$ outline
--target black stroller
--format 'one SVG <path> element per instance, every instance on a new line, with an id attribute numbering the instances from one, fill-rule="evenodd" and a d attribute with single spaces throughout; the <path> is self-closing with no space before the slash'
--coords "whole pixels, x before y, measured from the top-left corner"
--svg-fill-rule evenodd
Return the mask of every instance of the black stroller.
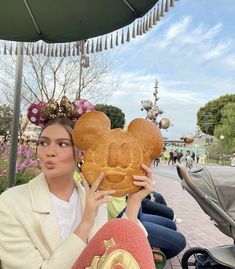
<path id="1" fill-rule="evenodd" d="M 182 181 L 181 182 L 183 188 L 192 195 L 206 214 L 209 215 L 214 224 L 221 232 L 235 240 L 235 169 L 231 167 L 219 168 L 221 169 L 216 168 L 194 167 L 188 171 L 187 168 L 181 165 L 177 165 L 177 172 Z M 199 247 L 189 248 L 184 254 L 182 258 L 182 268 L 185 269 L 193 268 L 202 269 L 204 268 L 209 269 L 222 269 L 235 268 L 235 246 L 233 243 L 232 245 L 220 246 L 213 248 L 207 249 Z"/>

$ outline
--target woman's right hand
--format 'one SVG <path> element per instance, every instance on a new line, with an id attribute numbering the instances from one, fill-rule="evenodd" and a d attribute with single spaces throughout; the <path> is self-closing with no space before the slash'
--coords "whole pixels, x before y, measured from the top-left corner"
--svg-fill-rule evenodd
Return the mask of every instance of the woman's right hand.
<path id="1" fill-rule="evenodd" d="M 82 218 L 80 223 L 75 231 L 75 235 L 76 234 L 85 242 L 87 242 L 88 235 L 95 222 L 96 217 L 97 215 L 98 209 L 101 204 L 105 204 L 111 201 L 111 198 L 107 198 L 108 195 L 111 195 L 115 193 L 115 190 L 99 191 L 98 190 L 99 185 L 102 180 L 104 176 L 104 173 L 100 173 L 100 174 L 96 180 L 92 185 L 91 188 L 84 177 L 82 173 L 81 174 L 81 178 L 82 178 L 86 196 L 85 206 Z"/>

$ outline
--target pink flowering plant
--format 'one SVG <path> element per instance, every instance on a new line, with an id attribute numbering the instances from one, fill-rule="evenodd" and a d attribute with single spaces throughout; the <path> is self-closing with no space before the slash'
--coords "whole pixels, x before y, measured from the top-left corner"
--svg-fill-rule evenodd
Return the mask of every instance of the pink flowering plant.
<path id="1" fill-rule="evenodd" d="M 30 146 L 23 146 L 25 145 L 18 147 L 18 153 L 17 151 L 18 158 L 16 164 L 16 173 L 19 172 L 24 172 L 32 168 L 38 168 L 38 162 L 35 155 L 35 148 L 34 148 Z"/>
<path id="2" fill-rule="evenodd" d="M 16 169 L 16 185 L 22 184 L 27 182 L 39 173 L 39 164 L 36 157 L 36 150 L 34 145 L 20 145 L 18 148 L 17 154 Z M 7 176 L 9 157 L 9 143 L 5 143 L 5 144 L 0 146 L 0 193 L 5 190 L 5 189 L 7 185 Z"/>

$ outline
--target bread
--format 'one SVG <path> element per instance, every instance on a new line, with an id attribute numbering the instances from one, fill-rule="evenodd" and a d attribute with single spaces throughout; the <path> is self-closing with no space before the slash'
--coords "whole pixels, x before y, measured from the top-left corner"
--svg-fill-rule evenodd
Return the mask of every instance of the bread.
<path id="1" fill-rule="evenodd" d="M 140 187 L 133 185 L 133 175 L 145 175 L 144 171 L 141 167 L 141 162 L 149 167 L 153 160 L 159 156 L 163 147 L 163 140 L 158 126 L 146 119 L 139 118 L 132 121 L 129 125 L 127 131 L 118 128 L 111 130 L 110 127 L 111 126 L 109 118 L 104 113 L 95 111 L 82 115 L 75 125 L 73 135 L 74 144 L 81 150 L 85 150 L 84 163 L 82 166 L 82 172 L 89 184 L 94 184 L 93 183 L 101 172 L 105 173 L 104 179 L 100 182 L 99 189 L 102 190 L 115 189 L 116 191 L 115 196 L 122 196 L 133 193 L 139 190 Z"/>

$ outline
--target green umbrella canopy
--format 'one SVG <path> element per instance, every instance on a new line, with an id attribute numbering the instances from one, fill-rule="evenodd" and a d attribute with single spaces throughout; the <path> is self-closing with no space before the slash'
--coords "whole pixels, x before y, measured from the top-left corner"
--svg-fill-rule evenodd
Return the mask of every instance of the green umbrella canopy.
<path id="1" fill-rule="evenodd" d="M 137 18 L 141 17 L 149 11 L 159 0 L 101 0 L 97 1 L 91 0 L 6 0 L 0 0 L 0 39 L 15 41 L 24 41 L 31 42 L 41 40 L 51 43 L 58 42 L 67 42 L 86 39 L 104 34 L 116 30 L 129 24 Z"/>
<path id="2" fill-rule="evenodd" d="M 15 53 L 17 57 L 16 80 L 11 138 L 10 157 L 8 172 L 8 187 L 12 187 L 15 183 L 15 174 L 17 151 L 17 145 L 20 109 L 21 87 L 23 60 L 23 55 L 30 53 L 42 54 L 50 56 L 65 56 L 76 55 L 79 51 L 87 53 L 94 52 L 94 41 L 92 38 L 109 33 L 124 27 L 132 23 L 132 35 L 128 26 L 126 30 L 126 38 L 124 38 L 124 29 L 122 29 L 121 43 L 130 42 L 130 34 L 133 39 L 137 35 L 141 35 L 146 32 L 164 16 L 164 12 L 169 10 L 169 7 L 173 7 L 175 0 L 161 0 L 161 4 L 158 3 L 159 0 L 68 0 L 0 0 L 0 39 L 11 41 L 18 41 Z M 13 54 L 13 42 L 5 42 L 3 54 Z M 96 52 L 102 51 L 103 43 L 103 37 L 98 37 L 96 41 Z M 28 43 L 26 48 L 23 42 L 35 42 L 41 40 L 50 43 L 65 43 L 60 45 L 59 53 L 57 44 L 50 44 L 44 45 L 44 42 Z M 83 40 L 75 43 L 83 44 L 76 50 L 74 45 L 72 53 L 70 44 L 66 44 L 66 42 L 78 41 Z M 109 48 L 113 48 L 114 44 L 113 35 L 111 34 Z M 118 31 L 116 31 L 115 45 L 119 45 L 119 36 Z M 105 37 L 104 49 L 108 49 L 107 40 L 107 34 Z M 91 39 L 91 48 L 89 48 L 89 41 L 85 42 L 87 39 Z M 151 10 L 156 3 L 158 6 Z M 86 48 L 84 47 L 84 43 L 86 43 Z M 9 49 L 6 48 L 9 44 Z"/>

